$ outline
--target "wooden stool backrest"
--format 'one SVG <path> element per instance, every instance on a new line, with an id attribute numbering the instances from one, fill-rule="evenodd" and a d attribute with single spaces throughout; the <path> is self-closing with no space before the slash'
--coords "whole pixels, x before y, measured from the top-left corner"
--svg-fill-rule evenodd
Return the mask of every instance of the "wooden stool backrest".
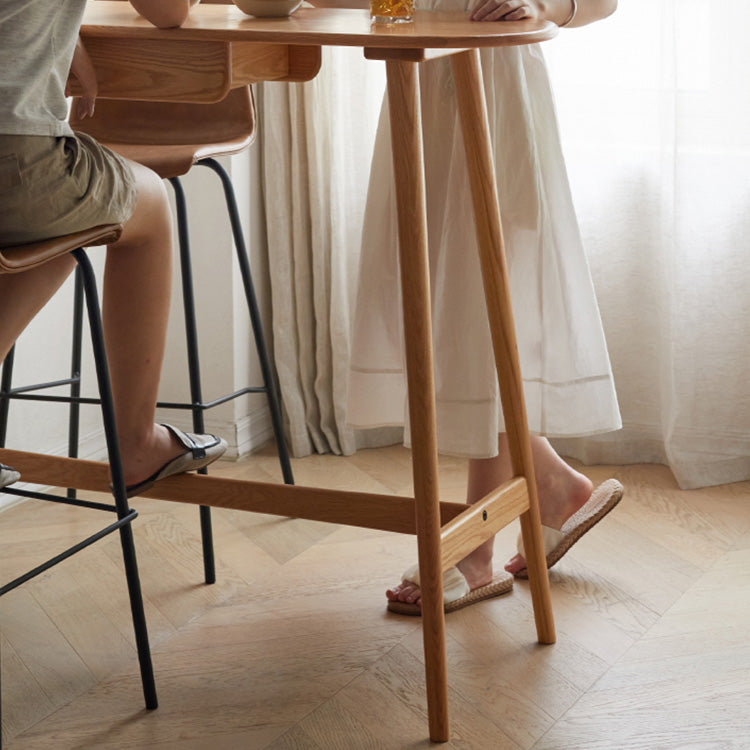
<path id="1" fill-rule="evenodd" d="M 210 144 L 255 137 L 256 115 L 253 95 L 249 86 L 232 89 L 222 101 L 206 104 L 97 99 L 94 117 L 79 120 L 72 117 L 70 123 L 73 130 L 90 134 L 100 142 L 113 143 L 155 145 Z"/>

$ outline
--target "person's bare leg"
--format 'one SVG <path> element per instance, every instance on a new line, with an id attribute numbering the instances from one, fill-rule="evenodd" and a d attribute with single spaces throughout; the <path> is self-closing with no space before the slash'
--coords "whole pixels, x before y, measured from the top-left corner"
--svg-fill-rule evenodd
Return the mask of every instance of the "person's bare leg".
<path id="1" fill-rule="evenodd" d="M 75 261 L 69 254 L 58 258 L 35 269 L 18 274 L 0 275 L 0 333 L 0 362 L 4 359 L 12 347 L 16 339 L 62 284 L 75 266 Z"/>
<path id="2" fill-rule="evenodd" d="M 154 424 L 155 405 L 164 351 L 171 285 L 172 221 L 165 189 L 161 180 L 155 173 L 137 164 L 131 164 L 136 179 L 138 198 L 134 214 L 124 226 L 122 237 L 108 249 L 103 292 L 103 319 L 126 484 L 133 484 L 148 477 L 170 459 L 185 451 L 165 428 Z M 19 274 L 0 276 L 0 360 L 6 356 L 15 340 L 61 285 L 76 265 L 71 255 L 65 255 L 36 269 Z"/>
<path id="3" fill-rule="evenodd" d="M 584 505 L 591 495 L 594 488 L 590 479 L 568 465 L 555 451 L 546 438 L 532 437 L 532 446 L 542 525 L 559 530 L 568 518 Z M 506 571 L 514 573 L 526 567 L 526 561 L 521 555 L 515 554 L 504 566 Z"/>
<path id="4" fill-rule="evenodd" d="M 125 225 L 121 238 L 108 248 L 104 279 L 102 313 L 126 485 L 132 485 L 150 476 L 169 460 L 184 452 L 165 428 L 154 424 L 155 407 L 164 353 L 170 301 L 172 264 L 172 218 L 163 181 L 153 172 L 137 164 L 131 164 L 138 186 L 138 199 L 134 213 Z"/>
<path id="5" fill-rule="evenodd" d="M 542 524 L 559 529 L 568 517 L 581 507 L 591 495 L 594 486 L 588 478 L 576 471 L 560 458 L 544 437 L 532 436 L 531 441 L 537 484 Z M 469 460 L 467 492 L 467 504 L 474 504 L 513 475 L 506 435 L 500 434 L 499 439 L 499 453 L 495 458 Z M 492 582 L 494 536 L 457 564 L 472 590 Z M 419 587 L 412 583 L 404 582 L 386 592 L 388 600 L 418 603 L 420 599 Z M 506 570 L 513 572 L 525 566 L 525 560 L 516 554 L 505 566 Z"/>
<path id="6" fill-rule="evenodd" d="M 37 268 L 18 274 L 0 274 L 0 343 L 0 364 L 4 360 L 18 337 L 35 316 L 65 281 L 75 266 L 75 260 L 68 254 L 55 259 Z M 0 464 L 0 487 L 4 487 L 18 480 L 19 474 L 11 467 Z"/>
<path id="7" fill-rule="evenodd" d="M 171 291 L 172 245 L 172 218 L 163 182 L 155 173 L 135 163 L 131 163 L 138 191 L 138 199 L 133 215 L 124 225 L 122 237 L 108 248 L 104 279 L 102 313 L 120 444 L 126 485 L 135 484 L 149 477 L 171 459 L 185 452 L 166 428 L 154 424 L 155 406 L 164 352 Z M 0 361 L 5 357 L 18 336 L 60 286 L 76 265 L 72 256 L 66 255 L 23 274 L 0 276 Z"/>

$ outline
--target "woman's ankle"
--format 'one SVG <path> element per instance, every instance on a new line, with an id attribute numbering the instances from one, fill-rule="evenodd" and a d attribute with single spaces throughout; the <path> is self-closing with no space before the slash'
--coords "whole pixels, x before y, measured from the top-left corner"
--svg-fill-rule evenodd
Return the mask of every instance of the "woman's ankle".
<path id="1" fill-rule="evenodd" d="M 593 483 L 584 475 L 567 466 L 567 469 L 553 476 L 547 475 L 537 479 L 537 487 L 542 525 L 557 529 L 561 528 L 565 521 L 572 515 L 588 500 L 593 490 Z"/>
<path id="2" fill-rule="evenodd" d="M 473 589 L 491 582 L 493 575 L 493 559 L 494 537 L 493 537 L 472 552 L 457 564 L 457 566 L 466 579 L 471 589 Z"/>

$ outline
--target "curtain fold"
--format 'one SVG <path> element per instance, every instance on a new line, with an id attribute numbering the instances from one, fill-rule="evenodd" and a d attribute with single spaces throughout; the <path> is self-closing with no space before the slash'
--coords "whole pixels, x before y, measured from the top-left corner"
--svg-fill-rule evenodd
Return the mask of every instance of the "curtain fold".
<path id="1" fill-rule="evenodd" d="M 260 86 L 264 188 L 272 298 L 274 354 L 293 456 L 304 456 L 314 451 L 352 454 L 358 446 L 394 441 L 394 436 L 358 434 L 346 425 L 345 411 L 351 323 L 361 240 L 361 229 L 375 128 L 384 86 L 384 65 L 366 61 L 360 49 L 324 48 L 321 72 L 312 82 L 296 84 L 265 83 Z"/>
<path id="2" fill-rule="evenodd" d="M 594 437 L 555 442 L 561 452 L 589 463 L 661 462 L 669 465 L 683 488 L 750 479 L 750 75 L 750 48 L 745 37 L 750 21 L 750 4 L 740 0 L 716 0 L 708 6 L 695 0 L 623 0 L 614 17 L 582 29 L 566 30 L 543 47 L 550 67 L 573 194 L 604 323 L 624 425 L 622 431 Z M 308 84 L 263 84 L 263 154 L 272 284 L 275 354 L 294 455 L 327 450 L 348 454 L 370 438 L 348 430 L 343 412 L 362 219 L 374 130 L 383 92 L 383 68 L 364 60 L 360 50 L 327 49 L 321 74 Z"/>

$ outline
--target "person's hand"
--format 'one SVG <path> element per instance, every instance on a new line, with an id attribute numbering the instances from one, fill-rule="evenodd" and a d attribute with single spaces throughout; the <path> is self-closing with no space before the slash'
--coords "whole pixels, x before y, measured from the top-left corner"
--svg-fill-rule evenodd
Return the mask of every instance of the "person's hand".
<path id="1" fill-rule="evenodd" d="M 476 21 L 517 21 L 530 19 L 539 20 L 542 16 L 539 0 L 479 0 L 470 15 L 470 19 Z"/>
<path id="2" fill-rule="evenodd" d="M 94 114 L 96 97 L 76 97 L 73 101 L 71 111 L 74 120 L 80 120 L 86 117 L 92 117 Z"/>
<path id="3" fill-rule="evenodd" d="M 82 95 L 75 98 L 72 107 L 72 111 L 76 119 L 93 116 L 98 88 L 95 70 L 90 58 L 80 38 L 77 42 L 71 66 L 70 74 L 76 79 Z M 66 95 L 70 95 L 70 79 L 66 87 Z"/>

